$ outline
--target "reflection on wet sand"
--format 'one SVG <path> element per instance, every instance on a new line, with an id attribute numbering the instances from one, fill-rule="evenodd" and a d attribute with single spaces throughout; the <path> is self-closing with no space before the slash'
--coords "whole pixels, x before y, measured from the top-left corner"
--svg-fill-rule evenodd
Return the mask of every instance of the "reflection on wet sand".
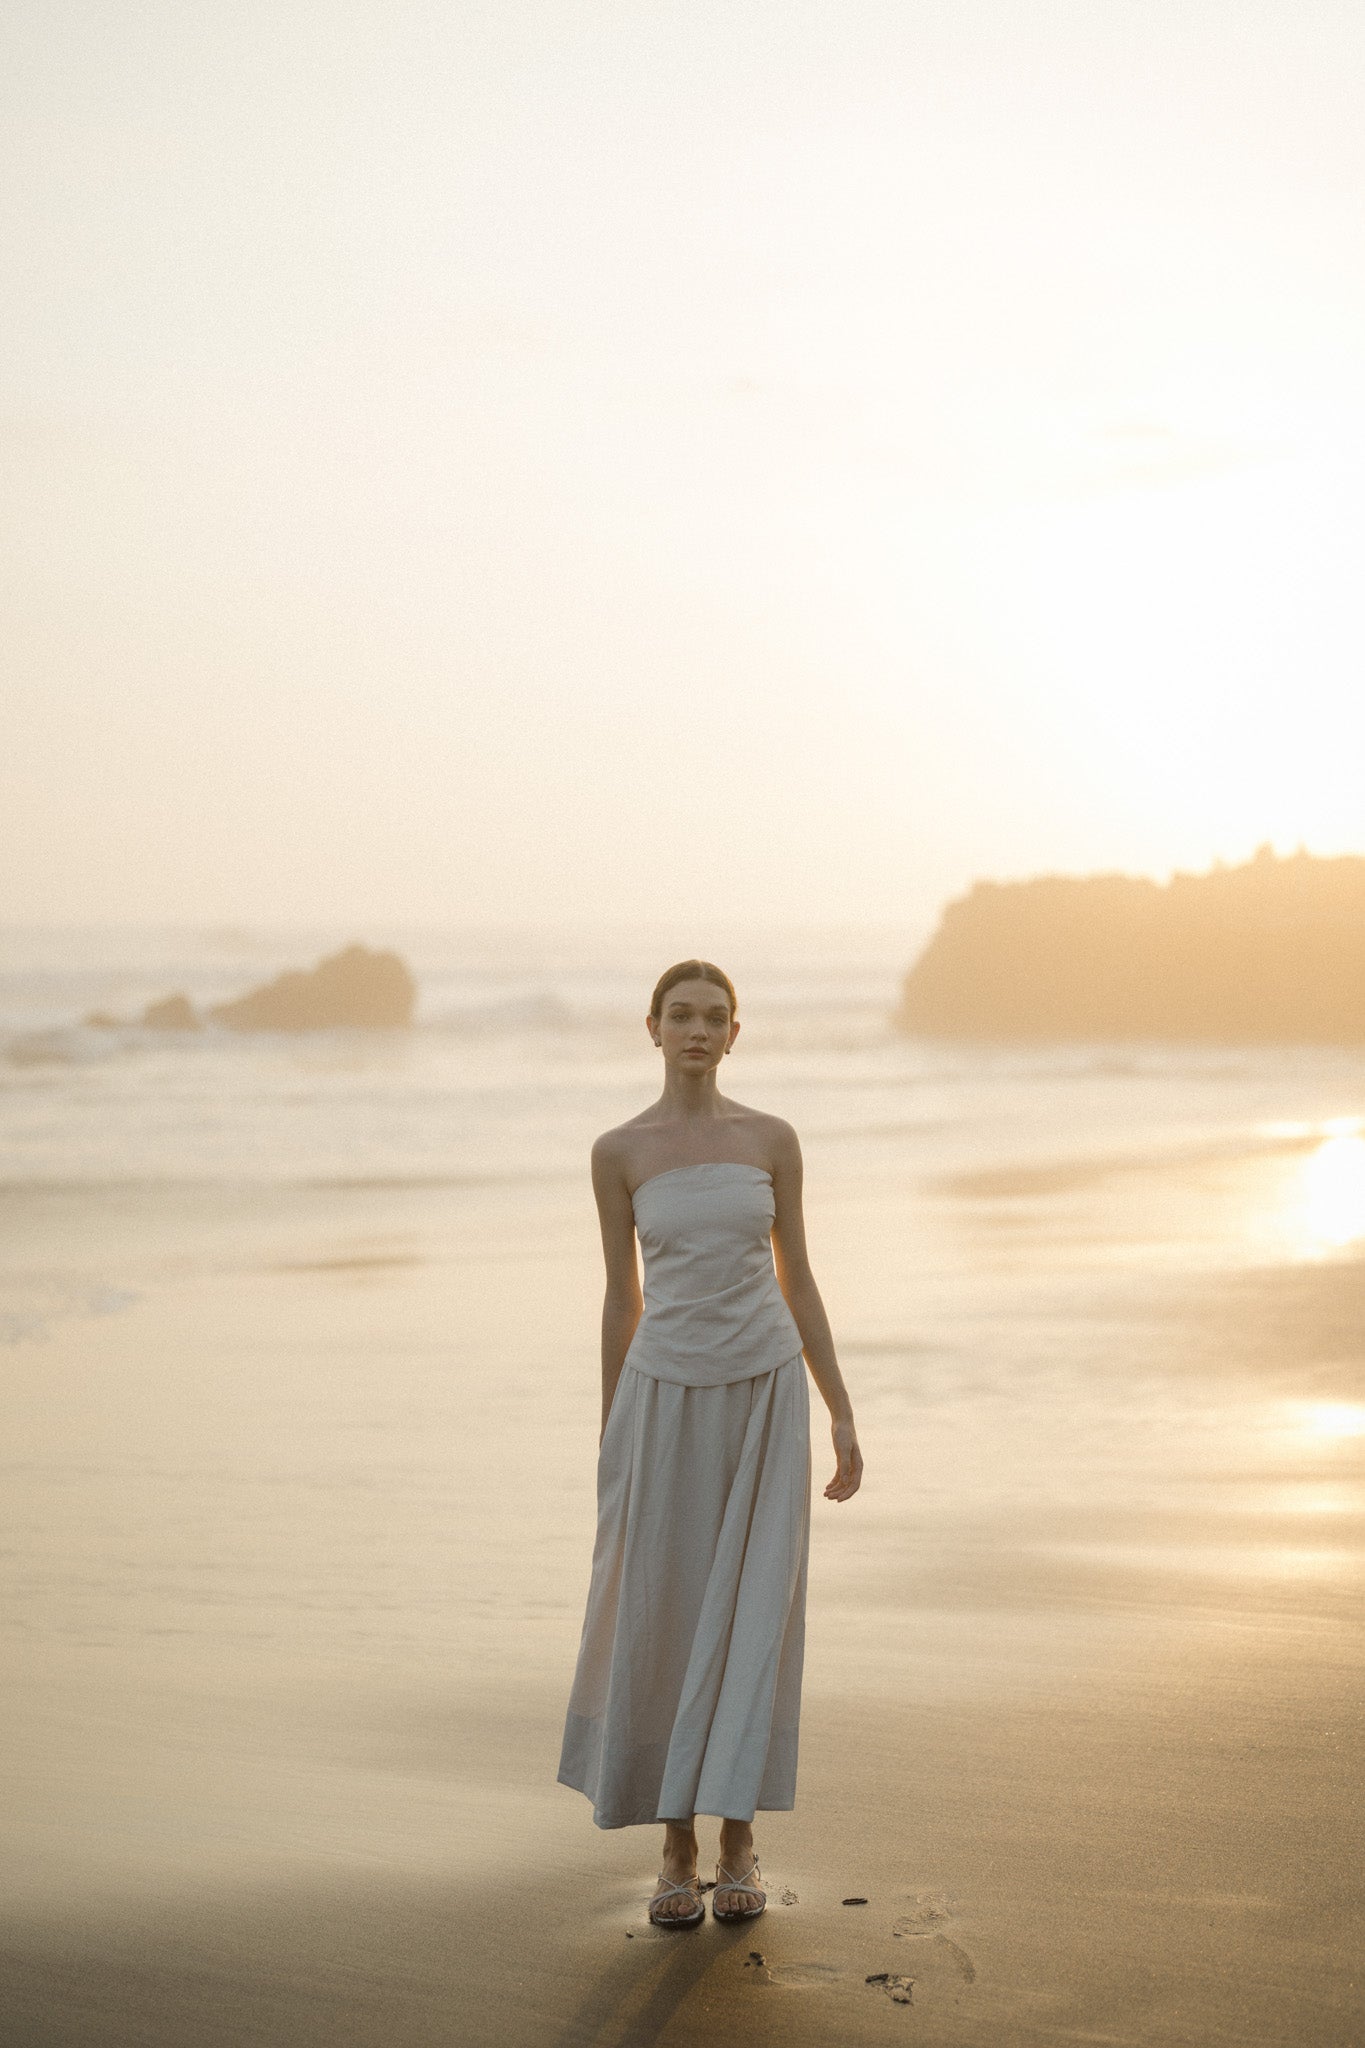
<path id="1" fill-rule="evenodd" d="M 1325 1251 L 1341 1248 L 1365 1237 L 1365 1139 L 1357 1128 L 1329 1132 L 1301 1166 L 1302 1227 L 1305 1238 Z"/>
<path id="2" fill-rule="evenodd" d="M 1312 1435 L 1331 1438 L 1341 1438 L 1365 1435 L 1365 1406 L 1353 1402 L 1310 1402 L 1304 1410 L 1302 1426 Z"/>

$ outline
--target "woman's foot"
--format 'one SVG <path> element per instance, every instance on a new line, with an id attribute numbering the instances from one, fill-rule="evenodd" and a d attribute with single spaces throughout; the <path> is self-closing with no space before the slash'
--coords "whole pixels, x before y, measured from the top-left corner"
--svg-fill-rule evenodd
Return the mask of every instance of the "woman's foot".
<path id="1" fill-rule="evenodd" d="M 701 1925 L 705 1917 L 705 1903 L 696 1874 L 674 1885 L 661 1874 L 656 1891 L 649 1904 L 648 1917 L 652 1925 L 679 1928 Z"/>
<path id="2" fill-rule="evenodd" d="M 716 1888 L 713 1897 L 713 1911 L 718 1919 L 756 1918 L 766 1905 L 750 1824 L 741 1822 L 725 1822 L 722 1827 Z"/>
<path id="3" fill-rule="evenodd" d="M 704 1904 L 697 1876 L 697 1839 L 692 1829 L 666 1824 L 665 1843 L 658 1886 L 649 1907 L 649 1918 L 656 1926 L 676 1921 L 691 1925 L 704 1916 Z M 670 1886 L 689 1887 L 681 1890 L 669 1890 Z"/>

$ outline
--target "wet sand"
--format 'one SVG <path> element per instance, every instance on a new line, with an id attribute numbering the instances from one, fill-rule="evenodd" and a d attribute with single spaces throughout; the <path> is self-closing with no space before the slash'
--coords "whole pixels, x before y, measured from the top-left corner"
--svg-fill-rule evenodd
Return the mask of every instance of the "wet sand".
<path id="1" fill-rule="evenodd" d="M 9 1561 L 0 2002 L 15 2043 L 201 2048 L 201 2044 L 520 2044 L 1110 2043 L 1345 2048 L 1365 2036 L 1365 1888 L 1360 1881 L 1365 1443 L 1342 1404 L 1365 1399 L 1365 1264 L 1345 1251 L 1311 1262 L 1205 1260 L 1192 1249 L 1271 1167 L 1257 1158 L 1104 1186 L 1080 1208 L 1075 1184 L 907 1195 L 829 1172 L 811 1207 L 816 1259 L 858 1398 L 872 1479 L 859 1503 L 816 1511 L 799 1808 L 757 1823 L 773 1904 L 754 1926 L 665 1935 L 644 1922 L 657 1846 L 651 1830 L 601 1834 L 553 1773 L 591 1546 L 596 1250 L 586 1204 L 563 1190 L 81 1195 L 12 1207 L 4 1236 L 10 1281 L 42 1292 L 45 1336 L 7 1349 L 5 1543 Z"/>

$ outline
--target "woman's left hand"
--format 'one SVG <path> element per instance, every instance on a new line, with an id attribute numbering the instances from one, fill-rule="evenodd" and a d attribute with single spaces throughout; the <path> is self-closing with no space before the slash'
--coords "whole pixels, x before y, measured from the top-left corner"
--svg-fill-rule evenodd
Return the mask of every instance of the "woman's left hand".
<path id="1" fill-rule="evenodd" d="M 863 1471 L 863 1461 L 853 1423 L 836 1421 L 832 1426 L 832 1437 L 837 1460 L 836 1474 L 824 1491 L 825 1498 L 835 1501 L 842 1501 L 851 1497 L 859 1489 Z"/>

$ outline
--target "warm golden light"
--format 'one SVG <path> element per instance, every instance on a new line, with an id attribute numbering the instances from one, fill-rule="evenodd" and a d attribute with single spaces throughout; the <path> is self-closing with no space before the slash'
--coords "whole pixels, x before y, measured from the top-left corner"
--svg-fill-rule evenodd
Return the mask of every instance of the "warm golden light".
<path id="1" fill-rule="evenodd" d="M 1335 1117 L 1308 1124 L 1282 1122 L 1262 1127 L 1267 1136 L 1293 1141 L 1297 1157 L 1277 1162 L 1270 1185 L 1247 1221 L 1248 1238 L 1254 1242 L 1270 1241 L 1280 1253 L 1296 1260 L 1318 1260 L 1365 1241 L 1365 1130 L 1359 1117 Z"/>
<path id="2" fill-rule="evenodd" d="M 1365 1405 L 1345 1402 L 1311 1403 L 1303 1409 L 1304 1426 L 1311 1434 L 1331 1438 L 1345 1438 L 1365 1435 Z"/>
<path id="3" fill-rule="evenodd" d="M 1303 1161 L 1301 1187 L 1304 1229 L 1309 1237 L 1326 1249 L 1338 1249 L 1365 1236 L 1365 1138 L 1357 1126 L 1335 1119 L 1322 1143 Z"/>

